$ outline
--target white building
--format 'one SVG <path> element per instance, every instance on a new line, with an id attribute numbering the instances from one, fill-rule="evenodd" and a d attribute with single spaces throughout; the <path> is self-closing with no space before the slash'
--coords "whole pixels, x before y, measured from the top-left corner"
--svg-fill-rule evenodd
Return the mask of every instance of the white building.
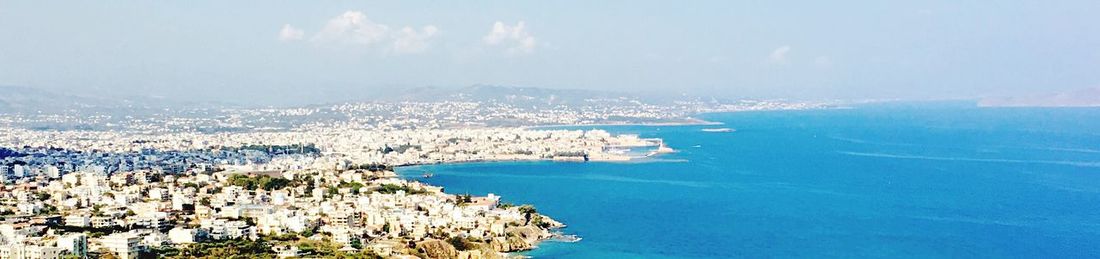
<path id="1" fill-rule="evenodd" d="M 196 242 L 197 230 L 193 229 L 177 228 L 179 227 L 171 229 L 168 233 L 168 238 L 171 243 L 176 244 L 188 244 Z"/>
<path id="2" fill-rule="evenodd" d="M 22 165 L 14 165 L 13 168 L 13 172 L 12 174 L 14 178 L 21 178 L 25 175 L 26 171 L 26 166 Z"/>
<path id="3" fill-rule="evenodd" d="M 102 237 L 99 241 L 101 245 L 101 247 L 116 255 L 121 258 L 132 259 L 137 258 L 138 254 L 141 249 L 140 244 L 141 238 L 131 233 L 117 233 Z"/>
<path id="4" fill-rule="evenodd" d="M 279 258 L 287 258 L 296 257 L 300 256 L 299 251 L 300 251 L 298 247 L 296 246 L 291 246 L 287 247 L 283 246 L 277 246 L 272 249 L 274 250 Z"/>
<path id="5" fill-rule="evenodd" d="M 91 225 L 90 217 L 83 215 L 71 215 L 64 218 L 64 222 L 66 226 L 83 227 L 87 227 Z"/>
<path id="6" fill-rule="evenodd" d="M 50 247 L 34 245 L 12 244 L 0 246 L 0 258 L 11 259 L 59 259 L 62 253 L 62 249 L 55 247 Z"/>
<path id="7" fill-rule="evenodd" d="M 70 254 L 76 255 L 81 258 L 85 258 L 87 256 L 88 244 L 87 236 L 78 232 L 77 234 L 71 234 L 60 236 L 57 240 L 57 246 L 61 249 L 66 251 Z"/>
<path id="8" fill-rule="evenodd" d="M 49 178 L 54 179 L 60 178 L 61 174 L 60 169 L 55 166 L 47 166 L 45 169 L 46 174 Z"/>

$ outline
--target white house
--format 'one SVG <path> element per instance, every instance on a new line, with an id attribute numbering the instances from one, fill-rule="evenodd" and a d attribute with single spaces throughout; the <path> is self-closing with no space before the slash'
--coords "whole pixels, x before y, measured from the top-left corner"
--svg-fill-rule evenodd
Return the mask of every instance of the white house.
<path id="1" fill-rule="evenodd" d="M 100 246 L 106 249 L 121 258 L 132 259 L 137 258 L 138 254 L 141 249 L 140 244 L 141 238 L 131 233 L 117 233 L 105 236 L 99 239 Z"/>
<path id="2" fill-rule="evenodd" d="M 168 238 L 171 243 L 176 244 L 188 244 L 196 242 L 197 230 L 195 229 L 189 229 L 181 228 L 177 227 L 172 229 L 168 233 Z"/>

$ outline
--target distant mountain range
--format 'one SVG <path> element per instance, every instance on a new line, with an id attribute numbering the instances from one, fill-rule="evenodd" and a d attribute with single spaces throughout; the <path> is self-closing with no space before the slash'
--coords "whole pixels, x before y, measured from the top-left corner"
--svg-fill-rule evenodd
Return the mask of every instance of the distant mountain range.
<path id="1" fill-rule="evenodd" d="M 78 109 L 83 109 L 106 106 L 109 103 L 99 99 L 62 94 L 34 88 L 11 86 L 0 86 L 0 111 L 5 112 L 54 112 Z"/>
<path id="2" fill-rule="evenodd" d="M 232 104 L 213 102 L 195 102 L 172 100 L 167 98 L 150 96 L 121 96 L 117 97 L 105 96 L 87 96 L 59 93 L 47 90 L 17 86 L 0 86 L 0 113 L 58 113 L 75 112 L 91 110 L 102 112 L 117 112 L 129 114 L 147 112 L 157 112 L 167 108 L 205 108 L 236 107 Z"/>
<path id="3" fill-rule="evenodd" d="M 581 105 L 607 101 L 618 100 L 624 101 L 641 99 L 639 97 L 631 94 L 603 91 L 571 89 L 554 89 L 530 87 L 499 86 L 491 85 L 474 85 L 469 87 L 456 88 L 422 87 L 410 89 L 399 94 L 391 99 L 402 101 L 419 101 L 424 102 L 447 101 L 494 102 L 507 103 L 515 105 L 530 105 L 543 106 L 566 105 Z"/>
<path id="4" fill-rule="evenodd" d="M 458 88 L 424 87 L 414 88 L 386 98 L 391 100 L 406 101 L 420 101 L 424 102 L 445 101 L 497 102 L 520 106 L 548 107 L 559 105 L 585 106 L 590 105 L 604 105 L 632 103 L 659 104 L 672 104 L 682 101 L 720 102 L 736 102 L 736 100 L 684 95 L 643 94 L 622 92 L 578 89 L 565 89 L 530 87 L 487 85 L 482 84 Z"/>
<path id="5" fill-rule="evenodd" d="M 413 88 L 392 94 L 379 95 L 368 99 L 348 100 L 348 102 L 366 101 L 385 102 L 398 102 L 402 101 L 423 102 L 454 101 L 504 103 L 519 107 L 547 108 L 561 105 L 574 106 L 622 105 L 631 104 L 671 104 L 677 101 L 702 101 L 704 98 L 679 95 L 664 96 L 658 95 L 643 95 L 619 92 L 588 90 L 486 85 L 474 85 L 460 88 L 426 87 Z M 178 109 L 201 108 L 249 108 L 245 105 L 216 102 L 199 102 L 175 100 L 169 98 L 149 96 L 131 96 L 115 97 L 107 95 L 101 96 L 84 96 L 60 93 L 34 88 L 14 86 L 0 86 L 0 113 L 72 113 L 87 111 L 126 114 L 149 112 L 162 112 L 166 108 Z M 714 99 L 705 99 L 709 102 L 718 102 Z M 307 106 L 325 106 L 323 104 Z"/>
<path id="6" fill-rule="evenodd" d="M 979 101 L 978 105 L 985 107 L 1100 107 L 1100 87 L 1055 93 L 1040 94 L 1029 96 L 1002 97 L 984 98 Z"/>

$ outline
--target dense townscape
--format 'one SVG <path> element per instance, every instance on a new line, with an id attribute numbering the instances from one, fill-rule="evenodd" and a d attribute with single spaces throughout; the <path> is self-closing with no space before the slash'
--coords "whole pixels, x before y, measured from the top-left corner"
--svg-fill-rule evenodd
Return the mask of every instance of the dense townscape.
<path id="1" fill-rule="evenodd" d="M 698 123 L 703 122 L 692 117 L 698 113 L 764 110 L 795 110 L 825 108 L 830 105 L 819 103 L 796 103 L 776 101 L 750 101 L 723 102 L 695 100 L 687 101 L 669 101 L 663 105 L 628 97 L 584 98 L 578 97 L 570 103 L 555 95 L 539 96 L 508 95 L 497 98 L 464 98 L 456 97 L 440 101 L 354 102 L 326 105 L 270 108 L 194 107 L 175 108 L 159 107 L 115 107 L 102 104 L 90 104 L 76 107 L 60 106 L 62 110 L 49 110 L 25 108 L 19 113 L 0 113 L 0 127 L 23 128 L 41 130 L 82 130 L 119 131 L 149 134 L 176 132 L 200 132 L 205 133 L 228 132 L 309 130 L 335 127 L 371 130 L 406 129 L 430 129 L 595 124 L 643 124 Z"/>
<path id="2" fill-rule="evenodd" d="M 694 112 L 769 109 L 803 109 L 817 106 L 762 102 L 722 106 L 694 107 L 633 104 L 600 108 L 521 108 L 499 103 L 458 102 L 346 104 L 320 108 L 253 109 L 219 111 L 220 116 L 164 116 L 128 117 L 25 114 L 0 115 L 0 180 L 4 183 L 0 196 L 0 258 L 309 257 L 374 258 L 380 257 L 495 258 L 511 256 L 508 252 L 527 250 L 548 239 L 569 241 L 577 238 L 556 231 L 565 225 L 538 213 L 534 206 L 509 204 L 494 194 L 482 197 L 444 193 L 442 189 L 397 176 L 395 166 L 458 162 L 536 160 L 573 161 L 620 161 L 672 151 L 659 139 L 647 139 L 632 135 L 616 135 L 600 130 L 554 130 L 518 127 L 557 124 L 636 123 L 701 123 L 687 117 Z M 77 128 L 37 128 L 29 125 L 85 125 Z"/>
<path id="3" fill-rule="evenodd" d="M 903 0 L 899 1 L 491 1 L 369 0 L 301 1 L 0 0 L 0 259 L 488 259 L 933 258 L 1100 258 L 1100 14 L 1100 0 L 1018 1 Z"/>

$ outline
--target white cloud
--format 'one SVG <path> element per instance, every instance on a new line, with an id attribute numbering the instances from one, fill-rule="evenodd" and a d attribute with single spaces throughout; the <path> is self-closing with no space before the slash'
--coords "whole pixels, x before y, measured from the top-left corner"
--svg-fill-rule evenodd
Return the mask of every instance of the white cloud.
<path id="1" fill-rule="evenodd" d="M 357 11 L 348 11 L 340 15 L 333 18 L 328 21 L 321 31 L 312 37 L 311 41 L 324 44 L 340 44 L 369 46 L 386 39 L 390 29 L 387 25 L 375 23 L 367 18 L 365 14 Z"/>
<path id="2" fill-rule="evenodd" d="M 490 33 L 483 37 L 483 42 L 488 45 L 493 46 L 502 46 L 507 47 L 508 54 L 523 54 L 533 52 L 537 44 L 536 39 L 526 30 L 524 21 L 520 21 L 514 26 L 507 25 L 502 22 L 498 21 L 494 23 Z"/>
<path id="3" fill-rule="evenodd" d="M 411 27 L 405 27 L 399 32 L 395 36 L 393 44 L 393 50 L 397 53 L 420 53 L 427 49 L 429 40 L 439 31 L 437 27 L 429 25 L 430 26 L 424 26 L 419 32 Z"/>
<path id="4" fill-rule="evenodd" d="M 284 41 L 295 41 L 303 39 L 304 35 L 304 31 L 300 29 L 294 27 L 289 24 L 285 24 L 282 28 L 279 33 L 279 40 Z"/>
<path id="5" fill-rule="evenodd" d="M 424 26 L 419 30 L 406 26 L 399 30 L 394 30 L 388 25 L 371 21 L 364 13 L 357 11 L 348 11 L 329 20 L 321 30 L 309 40 L 318 46 L 341 47 L 350 47 L 364 49 L 374 49 L 386 53 L 407 54 L 424 52 L 430 45 L 430 40 L 439 33 L 439 28 L 433 25 Z"/>
<path id="6" fill-rule="evenodd" d="M 774 50 L 773 50 L 769 56 L 769 60 L 776 63 L 783 63 L 787 61 L 787 56 L 790 51 L 791 51 L 791 47 L 789 46 L 781 46 Z"/>

